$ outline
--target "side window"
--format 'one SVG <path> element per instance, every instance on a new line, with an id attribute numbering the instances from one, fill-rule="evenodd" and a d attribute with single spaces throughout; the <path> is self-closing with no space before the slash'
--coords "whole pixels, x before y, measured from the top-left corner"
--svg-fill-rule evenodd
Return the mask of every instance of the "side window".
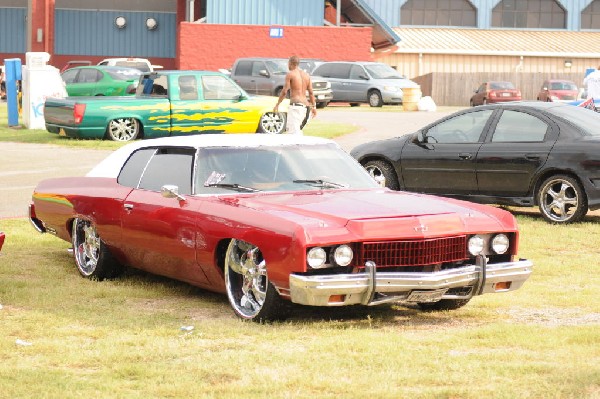
<path id="1" fill-rule="evenodd" d="M 76 80 L 77 74 L 79 70 L 75 69 L 72 69 L 65 71 L 61 76 L 64 82 L 67 83 L 74 83 Z"/>
<path id="2" fill-rule="evenodd" d="M 332 78 L 346 79 L 349 77 L 351 64 L 341 63 L 337 63 L 339 64 L 333 64 L 333 69 L 331 75 Z"/>
<path id="3" fill-rule="evenodd" d="M 251 75 L 254 77 L 255 77 L 264 76 L 260 74 L 261 69 L 263 71 L 267 71 L 266 65 L 261 61 L 254 61 L 252 67 L 252 71 Z"/>
<path id="4" fill-rule="evenodd" d="M 548 127 L 546 123 L 538 118 L 529 114 L 523 112 L 504 110 L 497 124 L 492 138 L 492 142 L 540 142 L 544 140 Z"/>
<path id="5" fill-rule="evenodd" d="M 81 83 L 92 83 L 96 82 L 100 80 L 99 73 L 94 69 L 81 69 L 78 78 L 78 82 Z"/>
<path id="6" fill-rule="evenodd" d="M 479 142 L 482 132 L 494 110 L 485 110 L 483 111 L 476 111 L 463 114 L 442 122 L 429 129 L 426 133 L 426 138 L 428 143 L 475 143 Z"/>
<path id="7" fill-rule="evenodd" d="M 242 76 L 250 76 L 252 71 L 252 62 L 250 61 L 239 61 L 236 67 L 235 71 L 235 75 Z"/>
<path id="8" fill-rule="evenodd" d="M 313 75 L 315 75 L 325 77 L 331 77 L 332 68 L 332 64 L 324 64 L 318 67 L 317 67 L 313 73 Z"/>
<path id="9" fill-rule="evenodd" d="M 128 187 L 137 188 L 142 174 L 152 155 L 156 152 L 156 148 L 147 148 L 138 150 L 131 155 L 123 167 L 118 177 L 117 182 L 122 185 Z"/>
<path id="10" fill-rule="evenodd" d="M 166 148 L 162 149 L 158 149 L 147 165 L 144 171 L 138 188 L 153 191 L 160 191 L 161 187 L 165 185 L 174 185 L 178 186 L 180 194 L 185 194 L 190 195 L 192 192 L 192 179 L 194 162 L 194 150 L 186 148 Z"/>
<path id="11" fill-rule="evenodd" d="M 181 100 L 198 100 L 198 94 L 197 81 L 196 76 L 192 75 L 183 75 L 178 77 L 179 92 L 179 96 Z"/>
<path id="12" fill-rule="evenodd" d="M 358 65 L 352 65 L 350 72 L 349 78 L 354 80 L 361 79 L 361 76 L 367 76 L 362 66 Z"/>
<path id="13" fill-rule="evenodd" d="M 201 77 L 202 82 L 203 96 L 205 100 L 232 100 L 239 99 L 242 93 L 238 86 L 223 76 L 215 75 L 206 75 Z"/>

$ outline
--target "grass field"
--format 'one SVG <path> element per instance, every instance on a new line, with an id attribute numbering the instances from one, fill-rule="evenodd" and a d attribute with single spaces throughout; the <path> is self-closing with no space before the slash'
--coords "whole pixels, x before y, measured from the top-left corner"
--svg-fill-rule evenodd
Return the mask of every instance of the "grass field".
<path id="1" fill-rule="evenodd" d="M 244 323 L 235 317 L 225 296 L 207 292 L 186 284 L 129 269 L 120 279 L 100 282 L 81 279 L 67 250 L 69 244 L 49 235 L 38 235 L 25 219 L 0 219 L 0 231 L 7 232 L 7 240 L 0 254 L 0 398 L 344 398 L 437 398 L 453 399 L 506 398 L 600 399 L 600 273 L 600 216 L 592 213 L 584 222 L 566 226 L 549 225 L 533 210 L 513 209 L 521 229 L 520 256 L 534 261 L 534 274 L 518 292 L 475 297 L 466 307 L 452 312 L 422 313 L 415 308 L 395 305 L 323 309 L 300 307 L 284 322 L 265 324 Z M 0 141 L 14 129 L 5 128 L 4 114 L 0 105 Z M 51 135 L 45 132 L 19 130 L 22 135 Z"/>

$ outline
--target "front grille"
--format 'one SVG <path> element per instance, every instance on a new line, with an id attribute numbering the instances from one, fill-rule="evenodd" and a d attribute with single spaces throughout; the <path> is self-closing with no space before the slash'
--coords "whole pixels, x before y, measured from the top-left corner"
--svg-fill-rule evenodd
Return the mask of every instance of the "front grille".
<path id="1" fill-rule="evenodd" d="M 366 261 L 374 261 L 378 267 L 411 266 L 422 266 L 462 260 L 467 259 L 466 240 L 466 236 L 451 237 L 417 240 L 374 242 L 364 243 L 359 246 L 357 261 L 360 266 L 364 265 Z"/>

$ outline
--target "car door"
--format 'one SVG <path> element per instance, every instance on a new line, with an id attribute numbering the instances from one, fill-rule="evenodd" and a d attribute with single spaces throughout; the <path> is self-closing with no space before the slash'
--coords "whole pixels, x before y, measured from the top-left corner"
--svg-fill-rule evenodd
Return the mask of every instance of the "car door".
<path id="1" fill-rule="evenodd" d="M 136 151 L 127 162 L 121 172 L 118 179 L 119 184 L 135 187 L 124 201 L 121 216 L 121 224 L 123 241 L 121 249 L 132 266 L 154 273 L 202 285 L 207 283 L 208 279 L 197 263 L 196 257 L 197 225 L 197 208 L 191 195 L 195 152 L 194 148 L 147 148 Z M 161 194 L 161 188 L 165 185 L 178 186 L 180 198 L 167 198 Z"/>
<path id="2" fill-rule="evenodd" d="M 401 171 L 404 188 L 410 191 L 430 193 L 444 195 L 462 195 L 473 194 L 477 192 L 477 184 L 475 166 L 476 156 L 494 111 L 490 109 L 468 112 L 449 118 L 427 128 L 419 133 L 420 138 L 408 141 L 402 149 L 401 160 Z"/>
<path id="3" fill-rule="evenodd" d="M 355 64 L 350 67 L 348 81 L 344 86 L 347 100 L 351 102 L 363 102 L 367 101 L 367 95 L 370 84 L 370 77 L 362 65 Z"/>
<path id="4" fill-rule="evenodd" d="M 491 196 L 526 196 L 530 191 L 533 178 L 545 163 L 558 135 L 558 127 L 547 118 L 539 114 L 535 114 L 519 110 L 504 109 L 499 113 L 477 155 L 476 164 L 479 194 Z"/>
<path id="5" fill-rule="evenodd" d="M 90 68 L 84 68 L 79 71 L 74 82 L 70 86 L 69 95 L 76 96 L 93 96 L 98 94 L 96 89 L 98 81 L 102 78 L 102 74 L 98 71 L 94 69 Z"/>

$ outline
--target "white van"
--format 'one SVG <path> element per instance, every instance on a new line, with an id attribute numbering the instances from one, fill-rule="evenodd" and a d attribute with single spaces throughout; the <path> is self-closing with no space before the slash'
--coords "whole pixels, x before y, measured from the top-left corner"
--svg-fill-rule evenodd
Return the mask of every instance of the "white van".
<path id="1" fill-rule="evenodd" d="M 97 65 L 108 66 L 114 66 L 129 67 L 138 69 L 143 72 L 151 72 L 157 69 L 162 69 L 163 67 L 159 65 L 152 65 L 148 59 L 142 58 L 108 58 L 99 62 Z"/>

